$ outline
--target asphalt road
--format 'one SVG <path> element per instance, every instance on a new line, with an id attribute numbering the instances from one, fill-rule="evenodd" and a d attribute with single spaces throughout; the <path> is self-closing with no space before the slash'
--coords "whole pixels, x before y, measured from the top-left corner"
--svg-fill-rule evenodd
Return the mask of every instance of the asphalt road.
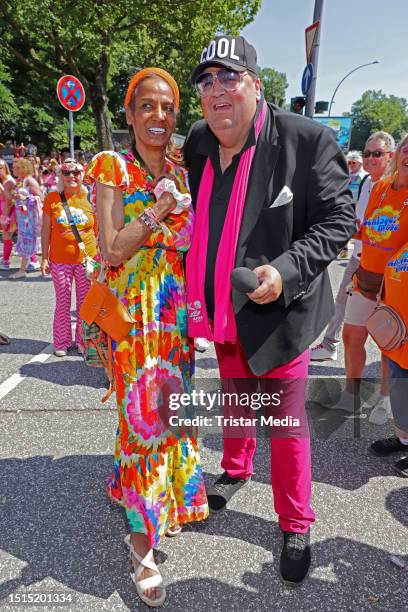
<path id="1" fill-rule="evenodd" d="M 116 417 L 113 398 L 104 406 L 99 402 L 106 388 L 103 373 L 86 367 L 77 353 L 60 360 L 52 355 L 53 284 L 34 273 L 23 281 L 8 281 L 8 272 L 0 273 L 0 329 L 12 338 L 11 346 L 0 348 L 0 611 L 16 610 L 18 596 L 25 610 L 38 610 L 27 599 L 66 598 L 65 605 L 43 604 L 42 610 L 105 611 L 148 610 L 139 600 L 129 577 L 130 566 L 122 541 L 127 528 L 122 512 L 105 498 L 104 483 L 111 470 Z M 366 610 L 397 611 L 407 610 L 408 567 L 403 571 L 391 562 L 390 555 L 397 555 L 408 565 L 408 483 L 392 471 L 393 459 L 380 460 L 367 454 L 368 443 L 393 431 L 391 422 L 382 427 L 368 424 L 366 408 L 360 420 L 326 408 L 335 400 L 343 384 L 343 353 L 335 363 L 312 365 L 308 409 L 313 437 L 313 505 L 318 518 L 312 529 L 312 567 L 309 579 L 298 589 L 286 589 L 277 577 L 281 542 L 269 481 L 269 453 L 267 439 L 259 438 L 253 480 L 235 496 L 227 511 L 210 517 L 205 523 L 186 527 L 180 536 L 161 542 L 158 561 L 169 591 L 163 610 L 280 611 L 362 612 Z M 200 444 L 206 482 L 210 483 L 220 471 L 221 437 L 204 432 Z M 367 380 L 362 385 L 362 396 L 371 402 L 378 393 L 379 354 L 371 342 L 368 346 Z M 197 380 L 211 389 L 217 382 L 216 359 L 212 348 L 204 354 L 197 354 Z M 332 282 L 336 290 L 345 262 L 337 261 L 331 265 Z"/>

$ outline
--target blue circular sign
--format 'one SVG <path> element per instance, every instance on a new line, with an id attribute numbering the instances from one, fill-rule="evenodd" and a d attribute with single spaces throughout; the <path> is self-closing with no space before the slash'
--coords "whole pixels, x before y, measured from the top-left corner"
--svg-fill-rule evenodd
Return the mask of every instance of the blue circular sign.
<path id="1" fill-rule="evenodd" d="M 313 66 L 310 62 L 306 67 L 303 73 L 302 78 L 301 85 L 302 93 L 306 96 L 310 88 L 313 78 Z"/>

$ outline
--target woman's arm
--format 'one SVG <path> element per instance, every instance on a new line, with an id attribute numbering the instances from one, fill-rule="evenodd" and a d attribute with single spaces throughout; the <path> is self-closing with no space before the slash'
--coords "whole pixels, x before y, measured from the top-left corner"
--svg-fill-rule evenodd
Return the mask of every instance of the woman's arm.
<path id="1" fill-rule="evenodd" d="M 44 198 L 44 195 L 38 183 L 34 178 L 30 177 L 27 181 L 27 183 L 29 187 L 32 194 L 33 195 L 40 197 L 41 201 L 42 202 Z"/>
<path id="2" fill-rule="evenodd" d="M 14 180 L 10 178 L 6 180 L 4 185 L 2 185 L 3 189 L 4 196 L 4 200 L 3 211 L 4 215 L 8 216 L 10 212 L 12 195 L 15 185 L 15 184 Z"/>
<path id="3" fill-rule="evenodd" d="M 122 190 L 96 182 L 96 202 L 100 242 L 103 258 L 109 265 L 118 266 L 134 253 L 146 240 L 153 231 L 137 218 L 125 226 L 124 222 Z M 176 201 L 170 193 L 165 192 L 152 207 L 161 222 L 176 206 Z"/>
<path id="4" fill-rule="evenodd" d="M 0 195 L 3 199 L 4 205 L 3 203 L 3 208 L 2 213 L 0 217 L 0 227 L 3 227 L 3 231 L 6 226 L 6 221 L 8 222 L 9 209 L 8 204 L 6 198 L 6 194 L 5 189 L 2 183 L 0 181 Z"/>
<path id="5" fill-rule="evenodd" d="M 50 241 L 51 233 L 51 217 L 47 214 L 43 214 L 42 220 L 41 237 L 41 245 L 42 255 L 41 270 L 43 275 L 49 274 L 50 271 L 48 258 Z"/>

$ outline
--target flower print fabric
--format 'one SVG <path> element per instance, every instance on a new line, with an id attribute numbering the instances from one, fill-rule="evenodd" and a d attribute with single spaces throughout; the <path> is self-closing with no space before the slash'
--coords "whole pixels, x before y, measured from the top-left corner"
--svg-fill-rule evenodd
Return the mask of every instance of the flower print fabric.
<path id="1" fill-rule="evenodd" d="M 190 245 L 194 215 L 191 207 L 179 215 L 167 215 L 165 227 L 151 234 L 132 256 L 119 266 L 107 270 L 107 279 L 109 287 L 128 309 L 137 322 L 127 338 L 116 345 L 114 353 L 114 370 L 119 421 L 114 452 L 114 471 L 108 483 L 108 496 L 125 508 L 131 531 L 146 533 L 151 547 L 155 546 L 168 528 L 175 524 L 204 519 L 208 516 L 208 507 L 196 439 L 181 431 L 172 430 L 168 425 L 168 402 L 170 393 L 191 393 L 194 368 L 194 351 L 191 339 L 187 339 L 187 324 L 183 257 Z M 123 189 L 124 223 L 130 223 L 154 202 L 146 172 L 132 155 L 103 152 L 94 157 L 87 170 L 87 179 Z M 183 169 L 172 162 L 166 161 L 166 172 L 178 180 L 182 192 L 188 193 L 187 176 Z"/>

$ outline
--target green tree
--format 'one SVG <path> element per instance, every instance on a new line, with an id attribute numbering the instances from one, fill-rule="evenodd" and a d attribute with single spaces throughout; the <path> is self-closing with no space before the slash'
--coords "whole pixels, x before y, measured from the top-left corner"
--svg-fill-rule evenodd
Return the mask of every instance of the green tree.
<path id="1" fill-rule="evenodd" d="M 82 113 L 78 113 L 75 118 L 74 127 L 74 134 L 81 137 L 81 149 L 86 150 L 93 149 L 97 142 L 95 123 L 93 119 L 92 113 L 88 108 L 88 111 Z M 51 142 L 55 146 L 60 149 L 67 146 L 69 122 L 67 116 L 64 119 L 53 126 L 49 134 Z"/>
<path id="2" fill-rule="evenodd" d="M 197 111 L 197 103 L 188 84 L 188 76 L 199 55 L 204 42 L 208 40 L 218 31 L 237 33 L 255 17 L 262 0 L 209 0 L 205 3 L 200 0 L 102 0 L 59 0 L 2 0 L 0 4 L 0 45 L 28 72 L 32 72 L 52 84 L 47 99 L 54 95 L 56 81 L 63 74 L 73 74 L 83 82 L 93 115 L 100 148 L 111 148 L 111 118 L 108 94 L 117 77 L 123 86 L 134 67 L 153 64 L 165 66 L 173 73 L 181 85 L 183 105 L 182 109 L 185 120 L 193 117 Z M 115 102 L 123 99 L 123 90 Z"/>
<path id="3" fill-rule="evenodd" d="M 271 68 L 264 68 L 260 70 L 259 75 L 263 84 L 265 97 L 268 102 L 272 102 L 282 107 L 285 102 L 285 91 L 288 86 L 286 74 L 277 71 Z"/>
<path id="4" fill-rule="evenodd" d="M 10 85 L 12 78 L 6 66 L 0 58 L 0 128 L 2 135 L 9 131 L 8 129 L 11 123 L 12 124 L 19 113 L 17 104 L 10 88 Z"/>
<path id="5" fill-rule="evenodd" d="M 353 125 L 351 141 L 351 148 L 361 150 L 370 133 L 375 131 L 382 130 L 389 132 L 398 140 L 403 132 L 408 130 L 407 99 L 391 95 L 387 95 L 380 90 L 369 90 L 363 93 L 362 97 L 353 104 L 350 113 L 353 118 Z"/>

